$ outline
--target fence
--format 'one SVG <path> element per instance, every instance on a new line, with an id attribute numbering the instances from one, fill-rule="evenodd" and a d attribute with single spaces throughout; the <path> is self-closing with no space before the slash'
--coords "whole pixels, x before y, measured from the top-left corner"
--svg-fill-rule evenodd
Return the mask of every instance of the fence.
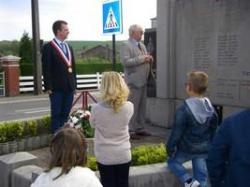
<path id="1" fill-rule="evenodd" d="M 77 75 L 77 89 L 87 89 L 89 90 L 94 89 L 98 89 L 100 88 L 101 78 L 101 74 L 97 72 L 96 74 Z M 33 76 L 21 76 L 20 79 L 19 88 L 20 86 L 20 92 L 24 93 L 25 92 L 30 92 L 34 91 L 34 83 Z M 42 80 L 42 85 L 44 84 Z M 44 86 L 43 89 L 44 91 Z"/>
<path id="2" fill-rule="evenodd" d="M 5 80 L 4 73 L 5 72 L 0 72 L 0 96 L 5 96 L 5 85 L 4 78 Z"/>

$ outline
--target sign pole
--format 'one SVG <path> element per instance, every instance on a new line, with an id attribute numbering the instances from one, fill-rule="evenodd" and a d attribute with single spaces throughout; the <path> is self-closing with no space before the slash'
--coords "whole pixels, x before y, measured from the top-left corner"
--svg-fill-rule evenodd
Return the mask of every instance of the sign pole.
<path id="1" fill-rule="evenodd" d="M 42 73 L 41 57 L 40 46 L 40 38 L 39 19 L 39 13 L 38 4 L 38 0 L 31 0 L 32 16 L 32 35 L 33 41 L 33 54 L 34 72 L 34 94 L 37 95 L 42 94 L 42 77 L 41 79 Z"/>
<path id="2" fill-rule="evenodd" d="M 112 53 L 113 51 L 112 56 L 112 70 L 115 71 L 116 69 L 116 48 L 115 41 L 116 43 L 115 38 L 115 34 L 112 34 Z"/>
<path id="3" fill-rule="evenodd" d="M 123 25 L 122 24 L 122 0 L 103 0 L 102 3 L 102 28 L 103 34 L 106 34 L 110 36 L 112 33 L 112 70 L 115 71 L 116 71 L 116 44 L 115 34 L 121 34 L 122 32 Z"/>

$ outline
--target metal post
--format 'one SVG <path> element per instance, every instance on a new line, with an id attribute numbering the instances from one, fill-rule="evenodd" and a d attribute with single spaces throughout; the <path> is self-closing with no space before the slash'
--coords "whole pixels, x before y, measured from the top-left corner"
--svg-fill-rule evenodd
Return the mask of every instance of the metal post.
<path id="1" fill-rule="evenodd" d="M 33 53 L 32 58 L 33 56 L 34 69 L 33 73 L 34 77 L 34 94 L 37 95 L 42 93 L 42 80 L 41 78 L 42 74 L 41 61 L 40 42 L 40 38 L 39 19 L 39 15 L 38 0 L 31 0 L 32 18 L 32 29 Z"/>
<path id="2" fill-rule="evenodd" d="M 112 60 L 112 70 L 115 71 L 116 69 L 116 53 L 115 38 L 115 34 L 113 34 L 112 37 L 112 47 L 113 51 Z"/>

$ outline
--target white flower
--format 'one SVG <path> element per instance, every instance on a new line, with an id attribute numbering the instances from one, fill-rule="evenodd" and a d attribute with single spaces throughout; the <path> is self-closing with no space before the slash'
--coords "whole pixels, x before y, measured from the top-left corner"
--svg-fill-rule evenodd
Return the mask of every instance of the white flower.
<path id="1" fill-rule="evenodd" d="M 85 111 L 80 109 L 79 109 L 75 111 L 70 114 L 69 119 L 67 123 L 70 124 L 70 127 L 73 123 L 73 127 L 77 128 L 78 125 L 79 127 L 84 119 L 86 120 L 90 120 L 89 119 L 91 115 L 90 111 L 86 110 Z"/>
<path id="2" fill-rule="evenodd" d="M 74 124 L 75 124 L 80 120 L 75 116 L 73 116 L 71 119 Z"/>

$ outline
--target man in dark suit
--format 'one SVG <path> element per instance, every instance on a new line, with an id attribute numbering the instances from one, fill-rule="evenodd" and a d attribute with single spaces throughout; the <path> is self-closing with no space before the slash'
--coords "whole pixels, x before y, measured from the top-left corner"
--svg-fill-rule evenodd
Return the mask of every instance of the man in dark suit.
<path id="1" fill-rule="evenodd" d="M 147 100 L 146 91 L 146 85 L 149 74 L 150 68 L 150 64 L 153 60 L 152 56 L 147 54 L 146 46 L 141 42 L 141 39 L 143 34 L 143 30 L 141 26 L 136 24 L 130 26 L 129 31 L 129 40 L 122 46 L 121 51 L 121 61 L 124 66 L 124 70 L 125 80 L 129 87 L 130 91 L 129 101 L 131 101 L 134 105 L 134 113 L 130 121 L 129 127 L 130 133 L 130 139 L 138 139 L 142 136 L 147 136 L 151 134 L 144 129 L 146 114 L 146 98 Z"/>
<path id="2" fill-rule="evenodd" d="M 250 106 L 244 110 L 234 113 L 224 119 L 219 129 L 216 134 L 209 152 L 207 160 L 207 167 L 211 183 L 211 187 L 249 187 L 250 185 L 250 136 Z"/>
<path id="3" fill-rule="evenodd" d="M 65 41 L 69 33 L 67 22 L 59 20 L 54 23 L 52 27 L 55 37 L 53 40 L 44 45 L 42 53 L 42 62 L 43 70 L 44 86 L 46 91 L 49 95 L 51 107 L 51 130 L 53 134 L 67 121 L 71 108 L 73 100 L 76 87 L 76 81 L 75 62 L 72 48 L 68 45 Z"/>

